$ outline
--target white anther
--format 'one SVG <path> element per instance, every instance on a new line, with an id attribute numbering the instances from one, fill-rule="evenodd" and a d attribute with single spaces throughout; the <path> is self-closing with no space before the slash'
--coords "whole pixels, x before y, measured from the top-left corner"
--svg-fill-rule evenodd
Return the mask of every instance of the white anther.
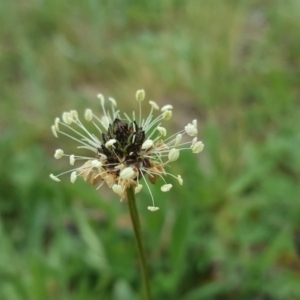
<path id="1" fill-rule="evenodd" d="M 179 175 L 178 174 L 177 178 L 180 185 L 183 185 L 183 180 L 181 176 Z"/>
<path id="2" fill-rule="evenodd" d="M 109 121 L 108 117 L 104 116 L 101 118 L 101 121 L 105 129 L 108 129 L 109 125 Z"/>
<path id="3" fill-rule="evenodd" d="M 197 141 L 197 137 L 193 138 L 190 148 L 193 148 Z"/>
<path id="4" fill-rule="evenodd" d="M 122 186 L 117 184 L 114 184 L 112 187 L 113 192 L 114 192 L 119 195 L 122 193 Z"/>
<path id="5" fill-rule="evenodd" d="M 172 184 L 166 184 L 161 187 L 161 191 L 165 192 L 169 191 L 172 187 Z"/>
<path id="6" fill-rule="evenodd" d="M 150 140 L 146 140 L 142 145 L 142 149 L 145 150 L 146 150 L 152 147 L 153 145 L 153 141 L 149 139 Z"/>
<path id="7" fill-rule="evenodd" d="M 73 121 L 71 116 L 69 112 L 64 112 L 62 116 L 63 122 L 67 124 L 68 125 L 70 125 L 72 122 Z"/>
<path id="8" fill-rule="evenodd" d="M 103 95 L 99 93 L 97 96 L 98 100 L 99 99 L 102 106 L 104 105 L 105 100 Z"/>
<path id="9" fill-rule="evenodd" d="M 173 106 L 171 105 L 166 105 L 161 108 L 161 112 L 167 111 L 168 110 L 172 110 L 173 108 Z"/>
<path id="10" fill-rule="evenodd" d="M 164 120 L 169 120 L 172 116 L 172 111 L 168 110 L 164 111 L 162 115 Z"/>
<path id="11" fill-rule="evenodd" d="M 114 107 L 118 106 L 117 105 L 117 103 L 115 99 L 111 97 L 108 98 L 110 102 L 111 102 Z"/>
<path id="12" fill-rule="evenodd" d="M 199 142 L 196 142 L 194 146 L 192 148 L 192 152 L 195 153 L 199 153 L 204 149 L 204 145 L 201 141 L 197 141 Z"/>
<path id="13" fill-rule="evenodd" d="M 192 136 L 196 136 L 198 132 L 197 129 L 193 124 L 189 123 L 186 127 L 185 125 L 185 130 L 188 135 Z"/>
<path id="14" fill-rule="evenodd" d="M 138 184 L 135 188 L 135 194 L 139 193 L 141 190 L 143 186 L 140 184 Z"/>
<path id="15" fill-rule="evenodd" d="M 159 110 L 159 106 L 153 101 L 149 101 L 149 103 L 152 107 L 154 110 Z"/>
<path id="16" fill-rule="evenodd" d="M 77 121 L 78 119 L 78 114 L 76 110 L 71 110 L 70 113 L 70 115 L 73 121 Z"/>
<path id="17" fill-rule="evenodd" d="M 196 129 L 197 127 L 197 120 L 196 119 L 192 121 L 192 123 Z"/>
<path id="18" fill-rule="evenodd" d="M 77 172 L 75 171 L 71 173 L 70 179 L 71 183 L 74 183 L 76 181 L 77 177 Z"/>
<path id="19" fill-rule="evenodd" d="M 57 117 L 55 120 L 54 124 L 57 131 L 59 131 L 59 125 L 60 119 Z"/>
<path id="20" fill-rule="evenodd" d="M 52 125 L 51 128 L 53 134 L 57 139 L 58 137 L 55 125 Z"/>
<path id="21" fill-rule="evenodd" d="M 86 109 L 85 112 L 84 116 L 85 118 L 88 122 L 92 121 L 93 117 L 93 113 L 91 109 Z"/>
<path id="22" fill-rule="evenodd" d="M 166 136 L 167 132 L 165 128 L 164 127 L 158 126 L 157 129 L 160 133 L 162 136 Z"/>
<path id="23" fill-rule="evenodd" d="M 132 167 L 127 167 L 123 169 L 120 173 L 120 177 L 121 179 L 128 180 L 132 178 L 135 174 L 135 173 Z"/>
<path id="24" fill-rule="evenodd" d="M 74 165 L 75 161 L 75 157 L 72 153 L 72 155 L 70 155 L 69 160 L 71 165 Z"/>
<path id="25" fill-rule="evenodd" d="M 55 152 L 54 157 L 57 159 L 59 159 L 63 157 L 64 153 L 65 152 L 61 149 L 57 149 Z"/>
<path id="26" fill-rule="evenodd" d="M 145 96 L 145 92 L 142 88 L 141 90 L 137 90 L 136 95 L 136 100 L 140 102 L 144 100 Z"/>
<path id="27" fill-rule="evenodd" d="M 49 175 L 51 179 L 57 182 L 58 182 L 62 181 L 57 177 L 52 174 Z"/>
<path id="28" fill-rule="evenodd" d="M 95 159 L 91 161 L 91 166 L 94 168 L 101 168 L 102 166 L 102 162 L 96 159 Z"/>
<path id="29" fill-rule="evenodd" d="M 171 162 L 177 160 L 179 156 L 179 150 L 174 148 L 172 148 L 169 153 L 168 156 L 169 162 Z"/>
<path id="30" fill-rule="evenodd" d="M 177 147 L 180 143 L 182 138 L 182 134 L 177 134 L 176 139 L 175 137 L 175 142 L 174 147 Z"/>
<path id="31" fill-rule="evenodd" d="M 159 207 L 152 206 L 148 206 L 147 208 L 148 210 L 153 212 L 159 210 Z"/>
<path id="32" fill-rule="evenodd" d="M 106 148 L 111 147 L 115 142 L 116 144 L 116 139 L 111 139 L 105 143 L 105 146 Z"/>

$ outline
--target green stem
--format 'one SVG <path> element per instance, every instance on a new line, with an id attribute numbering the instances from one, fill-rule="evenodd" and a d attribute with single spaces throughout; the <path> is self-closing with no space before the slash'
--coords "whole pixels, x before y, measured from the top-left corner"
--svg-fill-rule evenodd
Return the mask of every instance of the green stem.
<path id="1" fill-rule="evenodd" d="M 146 263 L 145 253 L 142 242 L 141 234 L 139 217 L 136 205 L 135 199 L 135 195 L 133 187 L 131 187 L 127 189 L 127 194 L 129 209 L 134 231 L 138 249 L 140 266 L 142 278 L 143 288 L 144 299 L 147 300 L 151 300 L 151 297 L 149 281 Z"/>

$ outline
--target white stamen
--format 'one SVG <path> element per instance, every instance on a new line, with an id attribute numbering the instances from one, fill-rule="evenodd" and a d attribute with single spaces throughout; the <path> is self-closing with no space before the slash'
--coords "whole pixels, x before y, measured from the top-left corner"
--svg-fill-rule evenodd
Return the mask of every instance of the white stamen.
<path id="1" fill-rule="evenodd" d="M 120 173 L 120 178 L 125 179 L 123 180 L 128 180 L 132 178 L 135 174 L 135 173 L 132 167 L 126 167 L 128 168 L 124 168 Z"/>
<path id="2" fill-rule="evenodd" d="M 104 105 L 105 100 L 103 95 L 99 93 L 97 96 L 98 100 L 99 99 L 102 106 Z"/>
<path id="3" fill-rule="evenodd" d="M 150 140 L 146 140 L 142 145 L 142 149 L 145 150 L 146 150 L 153 146 L 153 141 L 149 139 Z"/>
<path id="4" fill-rule="evenodd" d="M 162 136 L 166 136 L 167 132 L 165 128 L 164 127 L 158 126 L 157 129 L 160 133 Z"/>
<path id="5" fill-rule="evenodd" d="M 141 190 L 143 186 L 140 184 L 138 184 L 135 188 L 135 194 L 139 193 Z"/>
<path id="6" fill-rule="evenodd" d="M 197 137 L 193 138 L 190 148 L 193 148 L 197 141 Z"/>
<path id="7" fill-rule="evenodd" d="M 192 148 L 192 152 L 195 153 L 200 153 L 204 148 L 204 143 L 203 145 L 202 141 L 197 141 L 199 142 L 196 142 L 194 146 Z"/>
<path id="8" fill-rule="evenodd" d="M 111 147 L 115 142 L 116 144 L 116 139 L 111 139 L 105 143 L 105 146 L 106 148 Z"/>
<path id="9" fill-rule="evenodd" d="M 169 153 L 168 156 L 169 162 L 171 162 L 177 160 L 179 156 L 179 150 L 174 148 L 172 148 Z"/>
<path id="10" fill-rule="evenodd" d="M 75 171 L 71 173 L 70 179 L 71 183 L 74 183 L 76 181 L 77 177 L 77 172 Z"/>
<path id="11" fill-rule="evenodd" d="M 57 177 L 52 174 L 49 175 L 51 179 L 57 182 L 58 182 L 62 181 Z"/>
<path id="12" fill-rule="evenodd" d="M 53 134 L 57 139 L 58 137 L 55 125 L 52 125 L 51 128 Z"/>
<path id="13" fill-rule="evenodd" d="M 161 191 L 165 192 L 169 191 L 172 187 L 172 184 L 166 184 L 161 187 Z"/>
<path id="14" fill-rule="evenodd" d="M 159 207 L 152 206 L 148 206 L 147 208 L 148 210 L 153 212 L 159 210 Z"/>
<path id="15" fill-rule="evenodd" d="M 65 152 L 61 149 L 57 149 L 55 152 L 54 157 L 57 159 L 59 159 L 63 157 L 64 153 Z"/>
<path id="16" fill-rule="evenodd" d="M 71 166 L 72 165 L 74 165 L 75 161 L 75 156 L 73 154 L 69 156 L 71 157 L 69 158 Z"/>
<path id="17" fill-rule="evenodd" d="M 172 110 L 173 108 L 173 106 L 171 105 L 166 105 L 161 108 L 161 112 L 164 112 L 168 110 Z"/>
<path id="18" fill-rule="evenodd" d="M 117 184 L 114 184 L 112 187 L 113 192 L 114 192 L 119 195 L 122 193 L 122 186 Z"/>
<path id="19" fill-rule="evenodd" d="M 57 117 L 55 120 L 54 124 L 57 131 L 59 131 L 59 125 L 60 119 Z"/>
<path id="20" fill-rule="evenodd" d="M 72 122 L 73 121 L 71 116 L 69 112 L 64 112 L 62 116 L 63 122 L 68 125 L 70 125 Z"/>
<path id="21" fill-rule="evenodd" d="M 143 101 L 145 97 L 145 92 L 142 88 L 141 90 L 137 90 L 136 95 L 136 100 L 139 102 Z"/>
<path id="22" fill-rule="evenodd" d="M 91 109 L 86 109 L 85 112 L 85 116 L 84 114 L 85 119 L 89 122 L 92 121 L 93 117 L 93 113 Z"/>
<path id="23" fill-rule="evenodd" d="M 152 107 L 154 110 L 159 110 L 159 106 L 153 101 L 149 101 L 149 103 Z"/>
<path id="24" fill-rule="evenodd" d="M 102 162 L 96 159 L 94 159 L 93 161 L 92 159 L 91 166 L 94 168 L 101 168 L 102 166 Z"/>
<path id="25" fill-rule="evenodd" d="M 70 117 L 71 117 L 73 121 L 77 121 L 78 119 L 78 114 L 76 110 L 71 110 L 70 113 Z"/>
<path id="26" fill-rule="evenodd" d="M 105 116 L 101 118 L 102 125 L 104 126 L 106 130 L 108 129 L 109 125 L 109 121 L 108 117 Z"/>
<path id="27" fill-rule="evenodd" d="M 179 175 L 178 174 L 177 178 L 180 185 L 183 185 L 183 181 L 181 176 Z"/>
<path id="28" fill-rule="evenodd" d="M 114 107 L 118 106 L 117 105 L 117 103 L 115 99 L 111 97 L 108 98 L 110 102 L 111 102 Z"/>
<path id="29" fill-rule="evenodd" d="M 177 147 L 179 145 L 182 138 L 182 134 L 177 134 L 176 139 L 175 137 L 175 142 L 174 147 Z"/>
<path id="30" fill-rule="evenodd" d="M 185 125 L 185 130 L 188 135 L 192 136 L 196 136 L 198 132 L 196 127 L 192 124 L 189 123 L 186 127 Z"/>
<path id="31" fill-rule="evenodd" d="M 169 120 L 172 116 L 172 111 L 168 110 L 164 111 L 162 115 L 164 120 Z"/>
<path id="32" fill-rule="evenodd" d="M 197 127 L 197 120 L 196 119 L 192 121 L 192 123 L 196 129 Z"/>

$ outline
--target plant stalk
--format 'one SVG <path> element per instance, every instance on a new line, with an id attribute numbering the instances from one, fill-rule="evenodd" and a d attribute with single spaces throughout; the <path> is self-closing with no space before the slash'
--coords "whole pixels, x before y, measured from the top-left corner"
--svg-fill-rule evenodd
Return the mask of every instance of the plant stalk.
<path id="1" fill-rule="evenodd" d="M 136 205 L 134 189 L 135 188 L 131 187 L 127 189 L 127 194 L 129 209 L 135 235 L 138 250 L 140 267 L 141 271 L 142 279 L 143 291 L 144 299 L 147 300 L 151 300 L 150 286 L 149 281 L 148 273 L 147 269 L 145 253 L 142 241 L 139 217 Z"/>

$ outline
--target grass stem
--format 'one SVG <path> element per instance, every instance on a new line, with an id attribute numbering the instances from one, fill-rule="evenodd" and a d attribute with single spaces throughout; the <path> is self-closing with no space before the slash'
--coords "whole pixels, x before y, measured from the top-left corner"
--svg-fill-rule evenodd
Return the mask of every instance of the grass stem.
<path id="1" fill-rule="evenodd" d="M 127 189 L 127 195 L 129 208 L 135 236 L 136 241 L 138 250 L 140 266 L 142 278 L 143 290 L 144 299 L 147 300 L 151 300 L 150 286 L 147 268 L 145 253 L 142 241 L 140 225 L 139 217 L 137 209 L 136 204 L 134 189 L 131 187 Z"/>

